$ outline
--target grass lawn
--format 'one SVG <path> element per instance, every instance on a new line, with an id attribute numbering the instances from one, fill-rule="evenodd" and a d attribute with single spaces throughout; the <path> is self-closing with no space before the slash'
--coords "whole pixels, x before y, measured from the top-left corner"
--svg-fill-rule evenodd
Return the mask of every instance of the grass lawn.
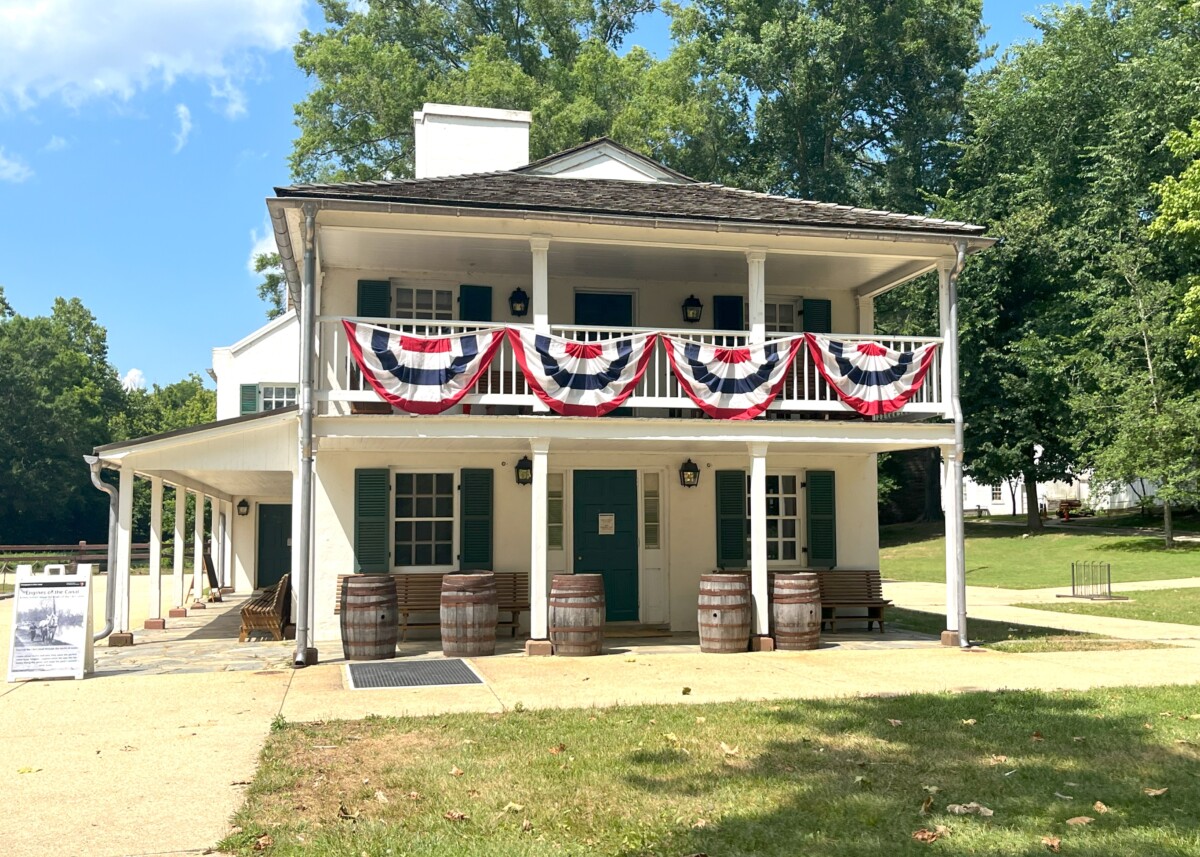
<path id="1" fill-rule="evenodd" d="M 1049 853 L 1046 841 L 1061 840 L 1061 853 L 1077 855 L 1200 855 L 1200 703 L 1194 688 L 1108 689 L 1090 693 L 1007 692 L 864 699 L 639 707 L 283 725 L 269 737 L 234 832 L 220 846 L 244 855 L 465 855 L 756 855 L 881 855 L 938 854 L 1035 855 Z M 991 812 L 959 815 L 948 807 L 974 804 Z M 921 829 L 939 838 L 931 845 L 913 839 Z"/>
<path id="2" fill-rule="evenodd" d="M 1163 523 L 1161 510 L 1156 510 L 1145 516 L 1136 511 L 1130 513 L 1109 515 L 1099 514 L 1093 517 L 1072 519 L 1072 525 L 1084 527 L 1122 527 L 1162 529 Z M 1183 512 L 1176 510 L 1173 515 L 1173 528 L 1176 532 L 1189 533 L 1200 532 L 1200 514 L 1193 512 Z"/>
<path id="3" fill-rule="evenodd" d="M 1067 613 L 1118 617 L 1138 620 L 1200 625 L 1200 588 L 1184 588 L 1178 589 L 1141 591 L 1126 593 L 1130 597 L 1129 601 L 1092 602 L 1088 601 L 1062 601 L 1051 603 L 1021 604 L 1016 606 Z"/>
<path id="4" fill-rule="evenodd" d="M 1171 647 L 1166 645 L 1142 641 L 1105 639 L 1097 635 L 1058 629 L 990 621 L 971 618 L 968 622 L 968 634 L 973 644 L 1008 652 L 1091 651 L 1104 651 Z M 889 626 L 935 636 L 939 635 L 945 624 L 945 617 L 940 614 L 889 607 L 887 614 Z"/>
<path id="5" fill-rule="evenodd" d="M 1019 589 L 1069 586 L 1072 560 L 1099 560 L 1111 562 L 1113 582 L 1169 579 L 1200 576 L 1200 543 L 1184 543 L 1169 551 L 1162 547 L 1161 539 L 1138 536 L 1112 536 L 1070 531 L 1052 531 L 1024 538 L 1020 529 L 968 522 L 966 526 L 966 567 L 968 584 Z M 943 525 L 937 523 L 882 526 L 880 534 L 880 559 L 882 576 L 898 580 L 943 582 L 945 578 Z"/>

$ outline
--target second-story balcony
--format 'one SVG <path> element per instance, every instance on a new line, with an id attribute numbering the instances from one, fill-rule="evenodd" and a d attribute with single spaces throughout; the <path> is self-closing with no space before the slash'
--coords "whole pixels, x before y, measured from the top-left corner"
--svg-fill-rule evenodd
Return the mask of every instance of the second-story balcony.
<path id="1" fill-rule="evenodd" d="M 319 317 L 317 397 L 321 414 L 384 413 L 392 412 L 363 378 L 349 348 L 340 316 Z M 819 372 L 807 348 L 799 348 L 778 395 L 768 408 L 766 418 L 783 418 L 792 414 L 826 419 L 864 419 L 843 402 Z M 460 403 L 459 412 L 491 414 L 532 414 L 541 404 L 529 386 L 509 344 L 505 339 L 491 364 Z M 680 387 L 665 349 L 660 342 L 651 352 L 646 372 L 620 412 L 637 416 L 700 418 L 702 413 Z M 550 334 L 581 342 L 594 342 L 640 333 L 654 332 L 704 345 L 732 347 L 746 345 L 750 333 L 739 331 L 626 327 L 614 328 L 580 325 L 550 325 Z M 890 419 L 927 419 L 943 417 L 948 409 L 943 397 L 942 356 L 938 348 L 922 385 L 902 409 L 886 416 Z M 489 323 L 364 317 L 350 320 L 415 336 L 445 336 L 495 328 Z M 829 338 L 847 344 L 873 342 L 896 351 L 912 351 L 932 343 L 941 344 L 938 337 L 905 337 L 831 333 Z M 768 334 L 777 338 L 787 334 Z"/>

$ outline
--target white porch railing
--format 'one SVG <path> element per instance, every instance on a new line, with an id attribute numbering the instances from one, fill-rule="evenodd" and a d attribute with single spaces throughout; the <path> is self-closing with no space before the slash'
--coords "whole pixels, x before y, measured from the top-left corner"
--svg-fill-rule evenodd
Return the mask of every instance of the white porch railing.
<path id="1" fill-rule="evenodd" d="M 319 317 L 317 395 L 323 413 L 346 413 L 352 402 L 379 402 L 378 396 L 363 380 L 348 345 L 340 317 Z M 852 412 L 820 375 L 806 347 L 801 347 L 770 412 Z M 506 339 L 501 344 L 489 369 L 462 400 L 463 405 L 530 407 L 538 402 L 528 385 Z M 662 344 L 653 348 L 645 375 L 624 406 L 634 408 L 699 410 L 681 390 Z M 634 332 L 656 332 L 705 344 L 745 345 L 747 333 L 689 329 L 639 328 L 610 328 L 575 325 L 551 325 L 551 334 L 581 341 L 598 341 L 628 335 Z M 420 336 L 441 336 L 495 327 L 489 323 L 361 318 L 355 320 Z M 900 413 L 939 415 L 946 411 L 941 394 L 941 352 L 939 348 L 923 385 Z M 873 341 L 898 351 L 912 350 L 932 342 L 941 342 L 940 338 L 877 336 L 831 334 L 832 338 L 844 342 Z"/>

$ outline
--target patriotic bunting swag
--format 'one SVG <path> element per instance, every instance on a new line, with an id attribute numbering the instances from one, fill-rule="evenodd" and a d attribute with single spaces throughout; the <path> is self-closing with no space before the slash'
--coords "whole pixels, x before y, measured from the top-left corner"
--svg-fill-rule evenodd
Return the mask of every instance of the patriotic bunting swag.
<path id="1" fill-rule="evenodd" d="M 533 392 L 555 413 L 573 416 L 602 416 L 620 406 L 631 394 L 644 374 L 658 334 L 643 333 L 595 342 L 581 342 L 539 333 L 527 328 L 508 328 L 507 335 L 520 366 Z"/>
<path id="2" fill-rule="evenodd" d="M 749 347 L 721 347 L 663 336 L 672 368 L 684 391 L 702 411 L 714 418 L 740 420 L 753 418 L 764 412 L 775 398 L 784 383 L 788 370 L 803 340 L 801 336 Z"/>
<path id="3" fill-rule="evenodd" d="M 504 329 L 497 328 L 440 337 L 420 337 L 360 323 L 343 320 L 351 350 L 364 377 L 381 397 L 393 405 L 408 412 L 422 414 L 438 414 L 453 406 L 467 393 L 489 366 L 502 340 Z"/>
<path id="4" fill-rule="evenodd" d="M 810 353 L 821 374 L 844 402 L 860 414 L 871 416 L 889 413 L 901 409 L 920 388 L 932 363 L 937 344 L 932 342 L 913 351 L 897 352 L 876 343 L 846 343 L 808 332 L 807 339 Z"/>

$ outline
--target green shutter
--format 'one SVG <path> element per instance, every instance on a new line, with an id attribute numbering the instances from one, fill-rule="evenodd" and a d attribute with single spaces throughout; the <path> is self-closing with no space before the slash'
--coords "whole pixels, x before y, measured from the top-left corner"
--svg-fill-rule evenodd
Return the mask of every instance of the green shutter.
<path id="1" fill-rule="evenodd" d="M 746 476 L 743 470 L 723 470 L 715 472 L 717 531 L 717 567 L 723 569 L 743 569 L 747 562 Z"/>
<path id="2" fill-rule="evenodd" d="M 489 469 L 462 469 L 460 476 L 460 546 L 459 565 L 461 570 L 491 570 L 493 563 L 493 471 Z"/>
<path id="3" fill-rule="evenodd" d="M 803 331 L 824 334 L 832 332 L 831 300 L 825 299 L 812 299 L 804 298 L 803 303 Z"/>
<path id="4" fill-rule="evenodd" d="M 461 284 L 459 288 L 459 319 L 465 321 L 492 322 L 492 286 Z"/>
<path id="5" fill-rule="evenodd" d="M 807 492 L 806 497 L 808 540 L 808 566 L 814 568 L 832 568 L 836 566 L 836 521 L 835 476 L 834 471 L 808 471 L 806 475 Z"/>
<path id="6" fill-rule="evenodd" d="M 358 573 L 386 573 L 390 571 L 389 554 L 389 490 L 390 474 L 388 469 L 355 469 L 354 571 Z"/>
<path id="7" fill-rule="evenodd" d="M 240 413 L 244 415 L 256 413 L 258 410 L 258 386 L 255 384 L 242 384 L 240 387 Z"/>
<path id="8" fill-rule="evenodd" d="M 391 316 L 391 286 L 388 281 L 358 280 L 357 315 L 361 317 L 369 317 L 382 318 Z"/>

